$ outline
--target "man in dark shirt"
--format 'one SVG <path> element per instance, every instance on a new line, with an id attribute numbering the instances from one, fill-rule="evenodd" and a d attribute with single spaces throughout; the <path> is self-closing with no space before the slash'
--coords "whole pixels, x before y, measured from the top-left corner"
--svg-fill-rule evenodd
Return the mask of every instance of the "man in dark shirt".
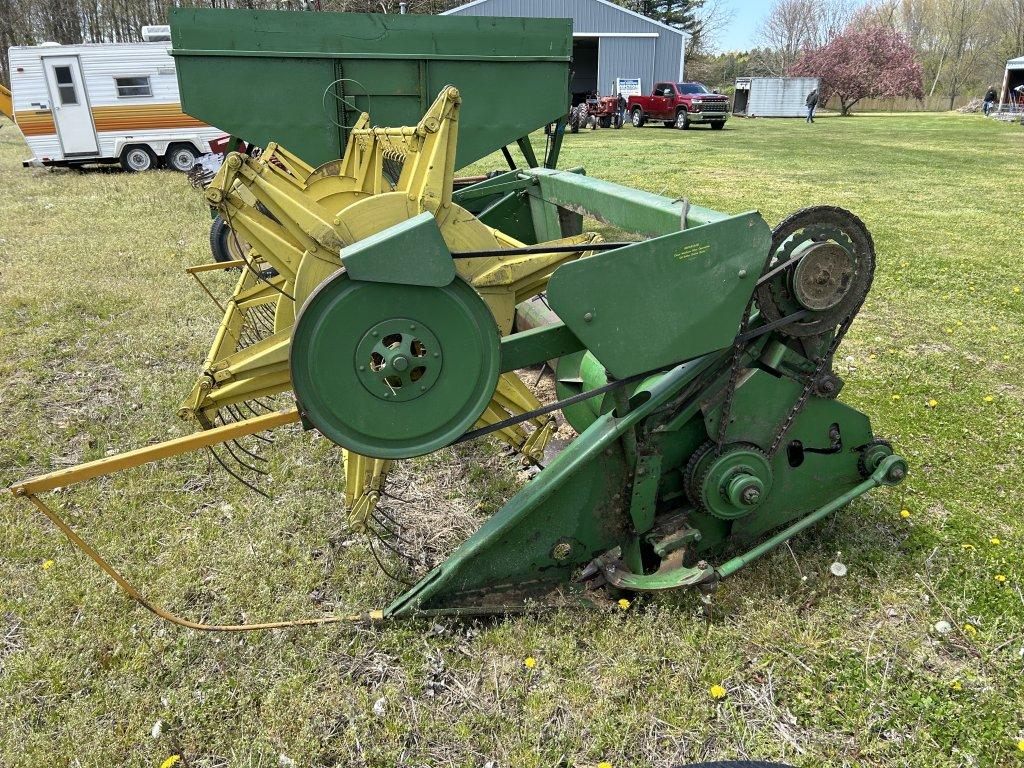
<path id="1" fill-rule="evenodd" d="M 814 88 L 807 96 L 805 102 L 807 109 L 807 115 L 806 120 L 809 124 L 814 122 L 814 114 L 818 101 L 818 89 Z"/>
<path id="2" fill-rule="evenodd" d="M 988 116 L 992 108 L 994 103 L 998 97 L 998 95 L 994 86 L 990 86 L 986 92 L 983 99 L 983 112 L 985 116 Z"/>

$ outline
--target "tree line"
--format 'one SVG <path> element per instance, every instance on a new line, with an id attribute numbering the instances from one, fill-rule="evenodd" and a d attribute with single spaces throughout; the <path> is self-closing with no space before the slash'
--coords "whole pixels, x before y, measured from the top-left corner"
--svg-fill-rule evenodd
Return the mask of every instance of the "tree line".
<path id="1" fill-rule="evenodd" d="M 880 26 L 905 38 L 922 68 L 925 95 L 946 97 L 950 108 L 992 84 L 999 84 L 1006 59 L 1024 54 L 1024 0 L 773 0 L 759 32 L 757 46 L 749 51 L 716 53 L 717 39 L 732 19 L 724 0 L 617 0 L 622 6 L 688 32 L 688 77 L 726 88 L 740 75 L 783 75 L 790 71 L 804 52 L 821 49 L 850 27 Z M 185 6 L 285 10 L 398 13 L 400 0 L 0 0 L 0 83 L 9 84 L 7 47 L 52 41 L 67 44 L 87 42 L 126 42 L 140 40 L 143 25 L 166 23 L 169 8 Z M 408 12 L 436 14 L 461 4 L 465 0 L 408 0 Z"/>
<path id="2" fill-rule="evenodd" d="M 401 0 L 0 0 L 0 82 L 9 86 L 7 48 L 17 45 L 33 45 L 49 41 L 65 44 L 140 41 L 142 26 L 166 23 L 169 9 L 176 7 L 205 7 L 262 10 L 399 13 Z M 687 55 L 699 55 L 712 47 L 717 33 L 729 19 L 721 0 L 616 0 L 619 5 L 690 33 Z M 437 14 L 462 4 L 468 0 L 407 0 L 407 10 L 411 13 Z"/>
<path id="3" fill-rule="evenodd" d="M 778 76 L 794 73 L 798 61 L 809 52 L 821 51 L 843 34 L 871 28 L 880 29 L 905 39 L 922 70 L 923 96 L 929 100 L 941 98 L 950 109 L 980 95 L 991 85 L 1000 86 L 1007 60 L 1024 54 L 1024 0 L 870 0 L 864 3 L 853 0 L 774 0 L 759 31 L 756 47 L 750 50 L 712 54 L 690 62 L 690 74 L 722 86 L 733 84 L 737 75 Z"/>

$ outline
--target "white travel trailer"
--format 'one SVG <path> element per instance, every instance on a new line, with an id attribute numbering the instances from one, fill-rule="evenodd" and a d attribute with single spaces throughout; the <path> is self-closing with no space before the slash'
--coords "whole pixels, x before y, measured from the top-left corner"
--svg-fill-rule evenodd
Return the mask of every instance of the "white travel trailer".
<path id="1" fill-rule="evenodd" d="M 224 133 L 182 113 L 176 74 L 167 27 L 148 27 L 143 30 L 144 43 L 60 45 L 55 43 L 9 48 L 13 117 L 35 157 L 23 165 L 68 166 L 119 161 L 127 171 L 144 171 L 161 163 L 172 169 L 189 170 L 199 156 L 210 152 L 209 140 Z"/>

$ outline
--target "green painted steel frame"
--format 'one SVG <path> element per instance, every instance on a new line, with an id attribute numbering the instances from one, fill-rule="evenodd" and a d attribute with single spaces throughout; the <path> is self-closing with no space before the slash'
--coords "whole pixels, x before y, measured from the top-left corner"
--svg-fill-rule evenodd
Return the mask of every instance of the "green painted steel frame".
<path id="1" fill-rule="evenodd" d="M 463 98 L 456 168 L 460 168 L 565 117 L 572 44 L 572 20 L 455 16 L 360 14 L 173 8 L 169 14 L 182 106 L 186 113 L 261 147 L 275 140 L 313 166 L 342 157 L 348 130 L 362 111 L 368 111 L 373 126 L 414 126 L 445 84 L 457 86 Z M 529 165 L 539 165 L 531 146 L 521 143 Z M 557 158 L 558 131 L 552 154 Z"/>
<path id="2" fill-rule="evenodd" d="M 529 191 L 543 200 L 568 209 L 586 213 L 624 230 L 652 236 L 659 236 L 731 218 L 733 214 L 727 214 L 689 203 L 685 198 L 669 198 L 569 171 L 544 168 L 532 168 L 518 172 L 521 178 L 535 178 L 539 183 Z"/>
<path id="3" fill-rule="evenodd" d="M 700 375 L 722 357 L 714 353 L 679 366 L 652 380 L 644 389 L 635 407 L 619 418 L 613 411 L 605 414 L 553 459 L 546 469 L 516 495 L 440 565 L 388 607 L 384 614 L 397 616 L 457 607 L 464 596 L 494 591 L 494 611 L 522 608 L 522 583 L 513 577 L 525 572 L 536 574 L 534 586 L 539 594 L 568 579 L 573 569 L 583 566 L 604 551 L 627 542 L 631 533 L 624 525 L 629 504 L 620 490 L 630 471 L 619 441 L 645 418 L 678 395 Z M 556 520 L 563 525 L 575 515 L 571 532 L 586 546 L 574 548 L 564 561 L 554 559 L 548 538 Z M 569 503 L 574 500 L 556 494 L 576 479 L 585 477 L 588 482 L 574 491 L 575 501 L 590 501 L 591 483 L 599 483 L 604 505 Z M 501 603 L 503 582 L 515 596 L 510 603 Z"/>

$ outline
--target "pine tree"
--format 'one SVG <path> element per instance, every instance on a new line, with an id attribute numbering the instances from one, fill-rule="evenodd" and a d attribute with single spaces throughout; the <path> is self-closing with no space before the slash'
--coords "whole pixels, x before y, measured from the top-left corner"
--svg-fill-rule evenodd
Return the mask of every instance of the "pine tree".
<path id="1" fill-rule="evenodd" d="M 706 0 L 624 0 L 621 4 L 629 9 L 667 25 L 680 29 L 688 33 L 693 37 L 699 36 L 701 32 L 701 22 L 697 14 Z"/>

